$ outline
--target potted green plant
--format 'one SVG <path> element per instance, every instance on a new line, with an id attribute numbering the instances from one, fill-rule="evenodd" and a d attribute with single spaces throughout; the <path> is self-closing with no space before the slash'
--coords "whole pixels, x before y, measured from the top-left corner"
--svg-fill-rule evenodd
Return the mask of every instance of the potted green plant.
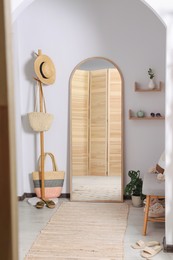
<path id="1" fill-rule="evenodd" d="M 154 89 L 155 88 L 155 84 L 154 80 L 155 74 L 151 68 L 149 68 L 148 71 L 148 73 L 150 80 L 148 85 L 149 89 Z"/>
<path id="2" fill-rule="evenodd" d="M 148 74 L 151 80 L 152 79 L 153 79 L 155 75 L 152 69 L 150 67 L 148 70 Z"/>
<path id="3" fill-rule="evenodd" d="M 128 173 L 129 178 L 130 176 L 130 181 L 126 186 L 124 191 L 124 195 L 129 196 L 131 196 L 132 200 L 132 204 L 137 207 L 142 206 L 142 202 L 144 198 L 144 195 L 142 193 L 142 189 L 143 181 L 141 177 L 140 176 L 140 172 L 139 170 L 135 171 L 134 170 L 130 170 Z"/>

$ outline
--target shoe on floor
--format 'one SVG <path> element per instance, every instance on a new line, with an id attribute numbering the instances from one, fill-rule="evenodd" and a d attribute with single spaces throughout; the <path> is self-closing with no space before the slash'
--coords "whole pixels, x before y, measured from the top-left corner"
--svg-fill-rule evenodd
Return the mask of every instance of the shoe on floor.
<path id="1" fill-rule="evenodd" d="M 53 209 L 51 208 L 55 208 L 55 202 L 52 200 L 43 200 L 47 207 Z"/>
<path id="2" fill-rule="evenodd" d="M 164 217 L 165 215 L 165 210 L 163 206 L 159 203 L 155 203 L 154 205 L 149 208 L 149 211 L 148 216 L 151 217 Z"/>
<path id="3" fill-rule="evenodd" d="M 160 243 L 156 241 L 150 241 L 146 242 L 148 241 L 145 242 L 141 240 L 138 241 L 134 244 L 130 246 L 134 249 L 142 249 L 146 247 L 152 247 L 158 245 L 160 245 Z"/>
<path id="4" fill-rule="evenodd" d="M 42 201 L 38 201 L 35 206 L 36 206 L 37 209 L 42 209 L 44 207 L 45 203 Z"/>
<path id="5" fill-rule="evenodd" d="M 148 259 L 149 258 L 150 258 L 154 256 L 160 252 L 163 248 L 161 245 L 157 245 L 153 247 L 145 247 L 141 252 L 141 256 Z"/>

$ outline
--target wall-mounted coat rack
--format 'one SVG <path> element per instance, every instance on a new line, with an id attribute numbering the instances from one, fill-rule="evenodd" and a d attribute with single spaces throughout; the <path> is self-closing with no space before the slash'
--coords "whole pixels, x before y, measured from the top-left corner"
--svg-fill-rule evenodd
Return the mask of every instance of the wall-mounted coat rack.
<path id="1" fill-rule="evenodd" d="M 38 53 L 38 55 L 36 52 L 37 57 L 36 61 L 35 59 L 34 67 L 37 77 L 36 79 L 35 77 L 33 78 L 37 81 L 39 88 L 39 108 L 40 112 L 44 112 L 44 104 L 43 85 L 44 84 L 46 85 L 53 84 L 55 80 L 55 68 L 51 60 L 48 56 L 42 54 L 42 52 L 39 48 Z M 44 200 L 45 200 L 45 179 L 44 172 L 45 174 L 44 166 L 44 162 L 45 158 L 44 157 L 45 153 L 44 148 L 44 131 L 40 131 L 40 155 L 41 153 L 40 159 L 41 183 L 41 199 Z"/>

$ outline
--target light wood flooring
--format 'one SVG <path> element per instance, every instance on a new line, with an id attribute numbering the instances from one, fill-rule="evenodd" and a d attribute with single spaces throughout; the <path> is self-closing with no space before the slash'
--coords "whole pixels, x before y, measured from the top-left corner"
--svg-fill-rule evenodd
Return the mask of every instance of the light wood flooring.
<path id="1" fill-rule="evenodd" d="M 28 204 L 27 200 L 18 203 L 19 207 L 19 260 L 24 260 L 24 258 L 32 244 L 42 228 L 45 226 L 51 217 L 63 201 L 69 199 L 59 199 L 55 209 L 49 209 L 46 207 L 43 209 L 39 210 L 29 204 Z M 140 250 L 134 250 L 129 246 L 139 240 L 147 241 L 156 240 L 162 243 L 164 235 L 164 223 L 148 223 L 148 229 L 147 236 L 142 236 L 143 216 L 143 208 L 136 208 L 131 205 L 131 201 L 126 201 L 129 205 L 130 209 L 129 211 L 128 222 L 124 242 L 124 260 L 136 260 L 145 259 L 140 257 Z M 173 260 L 173 253 L 168 253 L 161 252 L 151 259 L 158 260 Z M 119 260 L 118 258 L 114 260 Z"/>

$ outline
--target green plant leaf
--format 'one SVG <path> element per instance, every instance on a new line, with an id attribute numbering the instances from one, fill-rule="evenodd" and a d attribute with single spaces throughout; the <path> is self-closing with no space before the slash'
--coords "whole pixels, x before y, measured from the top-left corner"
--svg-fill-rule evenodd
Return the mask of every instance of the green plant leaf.
<path id="1" fill-rule="evenodd" d="M 134 170 L 130 170 L 128 173 L 129 178 L 130 176 L 130 181 L 126 186 L 124 190 L 124 194 L 130 196 L 134 195 L 139 196 L 143 197 L 142 196 L 142 189 L 143 181 L 141 177 L 140 176 L 140 172 L 139 170 L 135 171 Z"/>

